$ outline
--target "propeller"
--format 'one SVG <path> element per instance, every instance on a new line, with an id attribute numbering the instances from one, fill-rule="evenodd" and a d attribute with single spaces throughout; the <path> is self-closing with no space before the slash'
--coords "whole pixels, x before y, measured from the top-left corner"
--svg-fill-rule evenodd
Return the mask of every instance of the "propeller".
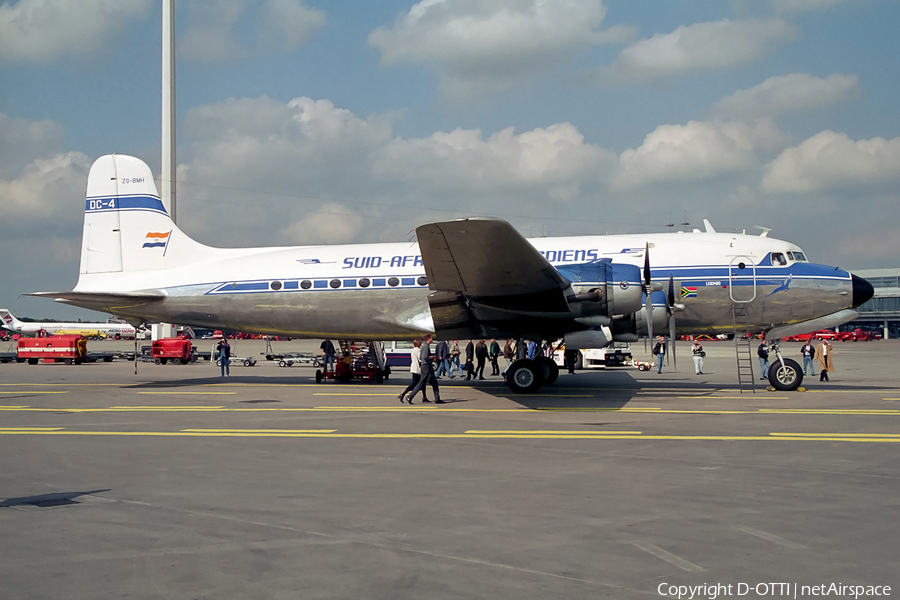
<path id="1" fill-rule="evenodd" d="M 647 242 L 645 247 L 643 273 L 644 279 L 645 310 L 648 334 L 648 338 L 652 344 L 653 338 L 652 300 L 651 295 L 652 291 L 651 286 L 651 274 L 649 256 L 649 242 Z"/>
<path id="2" fill-rule="evenodd" d="M 671 343 L 671 353 L 673 364 L 673 369 L 677 370 L 676 349 L 676 327 L 674 315 L 676 307 L 675 302 L 674 279 L 673 274 L 670 273 L 669 286 L 667 297 L 666 309 L 668 314 L 669 332 Z"/>

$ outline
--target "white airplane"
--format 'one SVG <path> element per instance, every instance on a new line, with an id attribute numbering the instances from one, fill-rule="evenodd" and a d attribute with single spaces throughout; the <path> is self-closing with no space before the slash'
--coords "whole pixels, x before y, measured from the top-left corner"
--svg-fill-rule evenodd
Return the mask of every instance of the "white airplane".
<path id="1" fill-rule="evenodd" d="M 25 334 L 37 334 L 43 332 L 51 335 L 66 334 L 75 334 L 87 337 L 102 337 L 119 339 L 135 337 L 136 328 L 126 323 L 92 323 L 72 322 L 68 323 L 52 322 L 24 322 L 19 320 L 8 310 L 0 307 L 0 325 L 5 328 L 16 333 Z"/>
<path id="2" fill-rule="evenodd" d="M 140 159 L 122 155 L 100 156 L 89 172 L 79 280 L 73 291 L 32 294 L 119 316 L 136 325 L 151 320 L 210 328 L 314 338 L 387 340 L 406 339 L 432 332 L 442 339 L 511 338 L 548 341 L 560 338 L 578 348 L 603 347 L 613 341 L 633 341 L 668 327 L 669 335 L 734 333 L 737 329 L 768 332 L 768 339 L 840 325 L 859 316 L 853 309 L 874 295 L 870 283 L 841 269 L 810 263 L 799 246 L 767 237 L 715 232 L 707 221 L 705 232 L 525 239 L 505 220 L 477 218 L 425 224 L 416 229 L 417 242 L 237 249 L 212 248 L 192 240 L 173 223 L 159 197 L 150 169 Z M 516 392 L 532 392 L 554 380 L 559 370 L 550 358 L 533 360 L 520 356 L 507 372 L 507 384 Z M 783 358 L 773 342 L 776 359 L 769 373 L 772 384 L 780 389 L 795 389 L 803 379 L 797 362 Z"/>

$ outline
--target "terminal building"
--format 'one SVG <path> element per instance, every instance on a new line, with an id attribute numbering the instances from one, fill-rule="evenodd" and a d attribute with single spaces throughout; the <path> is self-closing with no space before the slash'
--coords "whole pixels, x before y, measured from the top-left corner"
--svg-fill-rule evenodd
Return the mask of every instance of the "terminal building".
<path id="1" fill-rule="evenodd" d="M 858 328 L 869 331 L 882 333 L 884 339 L 895 339 L 900 338 L 900 268 L 853 270 L 854 274 L 865 279 L 871 283 L 875 291 L 874 297 L 862 305 L 857 309 L 860 314 L 860 319 L 841 326 L 841 330 L 852 330 Z"/>

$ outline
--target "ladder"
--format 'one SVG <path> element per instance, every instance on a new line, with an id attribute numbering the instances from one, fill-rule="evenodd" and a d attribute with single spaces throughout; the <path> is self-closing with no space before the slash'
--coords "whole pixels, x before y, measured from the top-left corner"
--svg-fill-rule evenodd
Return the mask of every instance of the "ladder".
<path id="1" fill-rule="evenodd" d="M 749 312 L 747 303 L 734 303 L 732 306 L 735 346 L 737 365 L 738 380 L 740 392 L 744 393 L 745 387 L 755 394 L 756 384 L 753 369 L 753 358 L 749 325 Z"/>

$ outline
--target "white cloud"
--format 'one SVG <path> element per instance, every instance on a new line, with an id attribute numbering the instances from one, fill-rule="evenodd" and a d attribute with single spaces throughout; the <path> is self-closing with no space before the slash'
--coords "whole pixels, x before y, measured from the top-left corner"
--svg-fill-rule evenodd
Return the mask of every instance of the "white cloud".
<path id="1" fill-rule="evenodd" d="M 627 47 L 615 58 L 611 66 L 598 72 L 602 81 L 612 83 L 675 77 L 693 71 L 725 68 L 752 62 L 772 51 L 777 45 L 795 38 L 799 34 L 795 27 L 779 19 L 733 21 L 724 19 L 719 21 L 682 26 L 668 34 L 658 34 Z"/>
<path id="2" fill-rule="evenodd" d="M 800 193 L 846 186 L 876 186 L 900 180 L 900 137 L 889 140 L 881 138 L 853 141 L 846 134 L 830 131 L 824 131 L 804 141 L 798 146 L 787 149 L 770 164 L 762 181 L 762 189 L 771 192 L 796 192 Z"/>
<path id="3" fill-rule="evenodd" d="M 283 50 L 287 50 L 301 46 L 310 40 L 318 29 L 326 24 L 326 16 L 323 11 L 311 8 L 296 0 L 266 0 L 263 5 L 258 27 L 260 38 L 263 44 L 271 44 Z"/>
<path id="4" fill-rule="evenodd" d="M 594 202 L 616 164 L 616 155 L 587 141 L 572 124 L 561 123 L 516 134 L 511 127 L 486 137 L 478 130 L 439 132 L 424 138 L 399 138 L 393 135 L 391 117 L 380 116 L 360 117 L 327 101 L 298 98 L 287 103 L 262 98 L 241 99 L 195 109 L 186 115 L 185 131 L 191 142 L 192 160 L 179 171 L 179 215 L 186 230 L 211 243 L 219 243 L 224 230 L 231 245 L 318 243 L 357 240 L 407 239 L 409 230 L 428 219 L 484 214 L 558 214 L 562 211 L 577 211 L 578 203 L 589 197 Z"/>
<path id="5" fill-rule="evenodd" d="M 153 0 L 77 0 L 22 0 L 0 5 L 0 60 L 17 61 L 49 62 L 73 55 L 77 56 L 94 55 L 106 47 L 112 39 L 122 35 L 128 22 L 145 16 L 153 6 Z"/>
<path id="6" fill-rule="evenodd" d="M 833 74 L 824 79 L 805 73 L 794 73 L 789 75 L 772 77 L 755 87 L 740 90 L 718 102 L 713 108 L 713 114 L 744 118 L 749 118 L 810 109 L 847 101 L 860 93 L 859 80 L 856 75 Z"/>
<path id="7" fill-rule="evenodd" d="M 0 112 L 0 178 L 15 177 L 35 156 L 44 156 L 62 147 L 64 137 L 62 125 L 54 121 L 46 120 L 35 122 L 20 118 L 13 119 Z"/>
<path id="8" fill-rule="evenodd" d="M 599 30 L 607 11 L 600 0 L 557 0 L 550 2 L 535 0 L 423 0 L 411 8 L 408 13 L 398 18 L 390 28 L 378 28 L 369 35 L 369 45 L 380 50 L 382 66 L 405 62 L 429 66 L 438 74 L 443 92 L 455 96 L 507 88 L 556 64 L 569 55 L 599 43 L 620 42 L 633 34 L 633 29 L 622 26 L 603 32 Z"/>
<path id="9" fill-rule="evenodd" d="M 326 17 L 323 11 L 306 6 L 301 0 L 199 0 L 188 3 L 187 19 L 188 31 L 178 40 L 177 49 L 180 56 L 193 60 L 206 62 L 225 60 L 246 55 L 256 46 L 261 49 L 291 50 L 308 42 L 319 28 L 325 25 Z M 256 42 L 248 42 L 242 31 L 248 28 L 252 30 L 255 20 Z"/>
<path id="10" fill-rule="evenodd" d="M 771 148 L 783 142 L 783 136 L 770 119 L 762 119 L 751 123 L 741 122 L 727 122 L 721 123 L 692 121 L 685 125 L 663 125 L 648 134 L 640 147 L 622 152 L 614 179 L 615 187 L 622 189 L 668 182 L 684 182 L 701 180 L 725 174 L 750 170 L 757 166 L 757 154 L 759 150 Z"/>
<path id="11" fill-rule="evenodd" d="M 45 229 L 64 230 L 70 236 L 82 228 L 68 218 L 76 215 L 79 220 L 83 214 L 85 184 L 90 163 L 87 156 L 79 152 L 68 152 L 35 159 L 28 163 L 15 179 L 0 179 L 0 204 L 3 208 L 3 221 L 17 225 L 9 228 L 9 232 L 23 231 L 36 226 Z"/>
<path id="12" fill-rule="evenodd" d="M 801 12 L 818 10 L 841 4 L 849 3 L 849 0 L 772 0 L 773 7 L 778 13 Z"/>

